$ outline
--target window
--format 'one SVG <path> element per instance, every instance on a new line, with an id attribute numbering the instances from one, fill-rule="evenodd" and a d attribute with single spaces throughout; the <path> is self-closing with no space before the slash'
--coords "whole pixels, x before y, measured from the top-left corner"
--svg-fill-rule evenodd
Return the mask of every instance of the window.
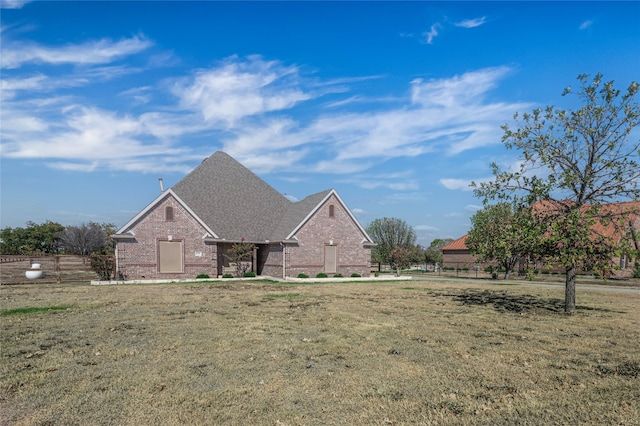
<path id="1" fill-rule="evenodd" d="M 329 216 L 330 218 L 334 218 L 334 214 L 335 214 L 334 210 L 334 205 L 332 204 L 330 205 L 329 206 Z"/>
<path id="2" fill-rule="evenodd" d="M 182 247 L 183 245 L 181 241 L 159 241 L 158 252 L 158 265 L 160 273 L 183 273 L 183 253 Z"/>
<path id="3" fill-rule="evenodd" d="M 165 209 L 165 220 L 168 221 L 173 221 L 174 219 L 174 212 L 173 207 L 169 206 L 168 205 Z"/>

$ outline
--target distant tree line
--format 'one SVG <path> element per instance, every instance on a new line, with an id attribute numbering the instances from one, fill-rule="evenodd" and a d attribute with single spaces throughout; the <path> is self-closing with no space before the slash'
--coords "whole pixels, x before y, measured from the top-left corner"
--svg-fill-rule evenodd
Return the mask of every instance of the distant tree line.
<path id="1" fill-rule="evenodd" d="M 86 256 L 92 254 L 113 254 L 114 246 L 111 236 L 117 231 L 115 225 L 108 223 L 100 223 L 90 222 L 72 226 L 64 226 L 58 223 L 49 221 L 39 224 L 29 221 L 25 227 L 5 227 L 0 230 L 0 255 L 45 255 L 72 254 Z"/>
<path id="2" fill-rule="evenodd" d="M 412 227 L 401 219 L 383 217 L 385 218 L 376 219 L 367 227 L 366 231 L 376 244 L 372 250 L 372 261 L 390 265 L 391 268 L 399 272 L 413 264 L 433 264 L 442 262 L 442 255 L 440 248 L 452 241 L 451 239 L 436 239 L 432 241 L 429 247 L 424 247 L 416 243 L 416 234 Z"/>

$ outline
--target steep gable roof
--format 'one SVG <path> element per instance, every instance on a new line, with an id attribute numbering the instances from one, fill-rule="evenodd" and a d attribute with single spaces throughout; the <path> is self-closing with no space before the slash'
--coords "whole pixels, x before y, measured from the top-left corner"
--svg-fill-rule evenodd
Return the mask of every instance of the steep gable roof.
<path id="1" fill-rule="evenodd" d="M 300 225 L 303 221 L 333 190 L 326 190 L 315 194 L 311 195 L 295 203 L 290 203 L 278 226 L 274 228 L 271 239 L 274 240 L 283 240 L 288 238 L 294 229 Z"/>
<path id="2" fill-rule="evenodd" d="M 312 195 L 297 203 L 289 210 L 286 222 L 283 221 L 284 225 L 280 230 L 289 233 L 285 235 L 285 239 L 290 239 L 322 205 L 323 203 L 333 195 L 338 201 L 363 235 L 363 243 L 374 244 L 372 239 L 362 227 L 335 190 L 332 189 Z"/>
<path id="3" fill-rule="evenodd" d="M 209 157 L 171 188 L 203 221 L 213 229 L 220 238 L 235 240 L 243 238 L 249 241 L 263 241 L 271 238 L 271 232 L 281 220 L 291 203 L 289 200 L 248 169 L 224 152 L 218 151 Z"/>
<path id="4" fill-rule="evenodd" d="M 141 211 L 118 230 L 112 237 L 116 239 L 121 239 L 133 237 L 130 230 L 131 227 L 158 204 L 162 202 L 166 198 L 171 196 L 190 214 L 194 217 L 194 218 L 207 232 L 210 237 L 218 238 L 214 231 L 208 227 L 208 225 L 198 217 L 196 213 L 192 211 L 188 205 L 170 189 L 163 192 L 154 200 Z"/>
<path id="5" fill-rule="evenodd" d="M 173 195 L 208 232 L 210 238 L 226 240 L 230 242 L 244 240 L 251 242 L 284 241 L 291 238 L 295 232 L 322 204 L 332 194 L 336 196 L 363 234 L 363 242 L 373 242 L 333 189 L 323 191 L 309 196 L 298 202 L 292 202 L 226 153 L 219 151 L 209 157 L 171 188 L 159 196 L 143 210 L 118 231 L 117 235 L 122 238 L 127 237 L 126 231 L 137 221 L 169 195 Z"/>

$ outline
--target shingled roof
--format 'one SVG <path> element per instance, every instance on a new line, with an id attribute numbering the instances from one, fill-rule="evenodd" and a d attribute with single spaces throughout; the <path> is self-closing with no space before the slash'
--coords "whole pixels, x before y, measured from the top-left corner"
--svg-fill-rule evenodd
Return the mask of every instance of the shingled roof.
<path id="1" fill-rule="evenodd" d="M 332 191 L 328 190 L 309 196 L 298 202 L 292 202 L 226 153 L 218 151 L 206 159 L 191 172 L 170 189 L 220 238 L 232 241 L 243 238 L 248 241 L 281 241 L 287 238 L 291 233 Z"/>

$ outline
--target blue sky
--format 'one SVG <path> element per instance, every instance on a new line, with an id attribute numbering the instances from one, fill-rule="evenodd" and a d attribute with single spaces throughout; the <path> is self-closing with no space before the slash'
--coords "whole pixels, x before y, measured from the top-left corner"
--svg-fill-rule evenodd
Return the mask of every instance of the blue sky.
<path id="1" fill-rule="evenodd" d="M 51 220 L 68 226 L 90 221 L 122 225 L 159 195 L 159 176 L 168 189 L 214 151 L 224 150 L 294 201 L 333 187 L 364 226 L 381 217 L 399 217 L 415 228 L 420 244 L 427 245 L 435 238 L 457 238 L 468 231 L 471 217 L 482 205 L 469 188 L 469 182 L 491 178 L 489 165 L 493 160 L 505 168 L 517 162 L 517 152 L 507 151 L 501 143 L 501 124 L 512 121 L 513 114 L 548 105 L 571 107 L 575 99 L 559 96 L 567 85 L 578 86 L 577 75 L 601 73 L 621 90 L 640 77 L 640 2 L 370 2 L 62 2 L 1 0 L 1 227 L 14 227 Z"/>

